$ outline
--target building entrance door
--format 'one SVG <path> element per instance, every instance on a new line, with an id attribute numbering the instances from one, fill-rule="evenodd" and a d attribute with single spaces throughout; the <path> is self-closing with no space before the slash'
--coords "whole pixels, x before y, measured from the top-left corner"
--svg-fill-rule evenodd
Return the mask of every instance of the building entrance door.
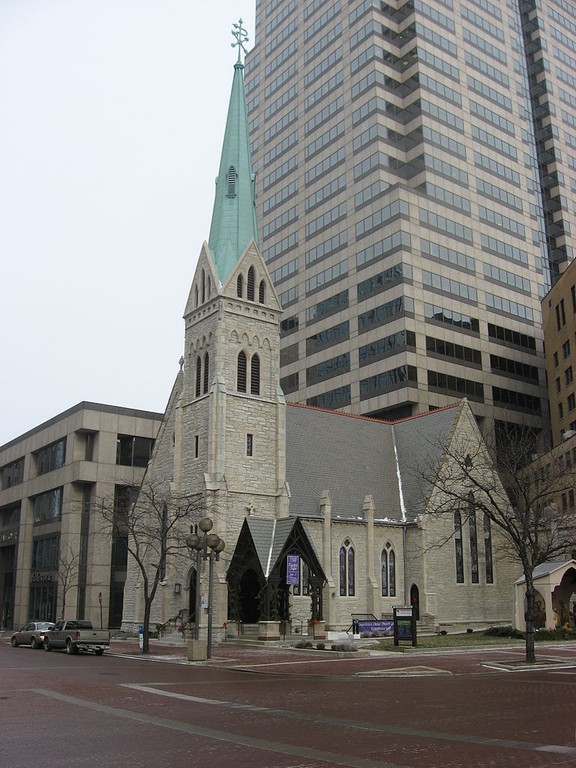
<path id="1" fill-rule="evenodd" d="M 254 624 L 258 623 L 260 616 L 260 608 L 258 598 L 261 587 L 259 581 L 258 576 L 254 570 L 249 569 L 245 571 L 240 580 L 240 595 L 241 615 L 242 621 L 246 624 Z"/>

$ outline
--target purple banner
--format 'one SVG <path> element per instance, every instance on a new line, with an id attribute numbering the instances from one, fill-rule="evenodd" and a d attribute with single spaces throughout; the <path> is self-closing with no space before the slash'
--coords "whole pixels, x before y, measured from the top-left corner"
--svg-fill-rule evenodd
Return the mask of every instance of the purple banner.
<path id="1" fill-rule="evenodd" d="M 299 576 L 300 567 L 299 569 L 300 559 L 298 555 L 287 555 L 286 578 L 286 583 L 290 585 L 298 585 L 300 581 Z"/>
<path id="2" fill-rule="evenodd" d="M 393 620 L 353 620 L 353 632 L 356 634 L 377 632 L 379 633 L 392 634 L 394 625 Z"/>

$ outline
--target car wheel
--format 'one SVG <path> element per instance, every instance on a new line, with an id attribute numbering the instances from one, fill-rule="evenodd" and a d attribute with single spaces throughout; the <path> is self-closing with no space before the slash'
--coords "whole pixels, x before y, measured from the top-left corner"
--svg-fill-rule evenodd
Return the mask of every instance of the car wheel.
<path id="1" fill-rule="evenodd" d="M 67 654 L 72 655 L 73 655 L 77 652 L 77 648 L 76 647 L 70 639 L 69 638 L 66 642 L 66 650 Z"/>
<path id="2" fill-rule="evenodd" d="M 48 639 L 46 637 L 44 640 L 44 650 L 49 652 L 50 650 L 51 652 L 52 648 Z"/>
<path id="3" fill-rule="evenodd" d="M 30 644 L 31 648 L 33 649 L 37 649 L 38 645 L 37 641 L 35 637 L 31 637 Z"/>
<path id="4" fill-rule="evenodd" d="M 18 645 L 18 643 L 15 637 L 12 637 L 10 642 L 13 647 L 17 647 Z"/>
<path id="5" fill-rule="evenodd" d="M 96 650 L 95 648 L 95 655 L 100 656 L 102 656 L 104 652 L 105 651 L 101 648 L 97 648 Z"/>

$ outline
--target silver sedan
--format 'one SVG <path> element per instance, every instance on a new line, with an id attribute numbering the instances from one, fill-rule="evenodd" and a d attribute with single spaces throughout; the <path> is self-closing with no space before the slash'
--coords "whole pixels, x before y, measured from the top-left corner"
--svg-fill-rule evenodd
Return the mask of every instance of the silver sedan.
<path id="1" fill-rule="evenodd" d="M 17 631 L 12 634 L 10 642 L 13 647 L 20 645 L 29 645 L 34 649 L 43 647 L 44 635 L 54 627 L 54 622 L 30 622 Z"/>

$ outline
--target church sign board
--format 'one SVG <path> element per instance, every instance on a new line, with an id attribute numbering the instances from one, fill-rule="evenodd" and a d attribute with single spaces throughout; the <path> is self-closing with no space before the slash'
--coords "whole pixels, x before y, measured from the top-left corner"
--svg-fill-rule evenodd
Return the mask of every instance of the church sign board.
<path id="1" fill-rule="evenodd" d="M 415 609 L 411 606 L 394 606 L 393 611 L 394 635 L 394 645 L 398 646 L 401 640 L 406 641 L 411 641 L 412 646 L 416 647 L 417 643 Z"/>

